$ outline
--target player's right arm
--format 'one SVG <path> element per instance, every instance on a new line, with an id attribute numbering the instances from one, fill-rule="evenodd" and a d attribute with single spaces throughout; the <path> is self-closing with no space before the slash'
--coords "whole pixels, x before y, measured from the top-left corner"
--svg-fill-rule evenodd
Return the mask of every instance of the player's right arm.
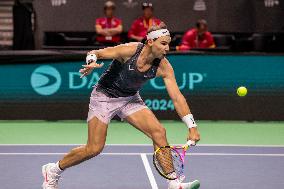
<path id="1" fill-rule="evenodd" d="M 157 72 L 157 76 L 161 76 L 163 79 L 168 93 L 173 103 L 176 110 L 176 111 L 180 117 L 186 124 L 189 129 L 188 131 L 189 131 L 187 140 L 192 140 L 196 142 L 200 141 L 200 135 L 197 129 L 197 126 L 192 114 L 191 113 L 189 106 L 184 96 L 181 92 L 177 84 L 173 68 L 169 62 L 165 57 L 164 59 L 162 59 Z"/>

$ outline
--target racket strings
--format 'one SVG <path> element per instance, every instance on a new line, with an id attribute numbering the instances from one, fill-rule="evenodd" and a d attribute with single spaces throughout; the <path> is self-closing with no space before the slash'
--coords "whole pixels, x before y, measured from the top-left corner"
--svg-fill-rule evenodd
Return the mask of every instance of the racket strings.
<path id="1" fill-rule="evenodd" d="M 165 176 L 170 179 L 175 179 L 183 175 L 183 163 L 180 155 L 176 149 L 170 148 L 166 147 L 168 148 L 161 148 L 155 153 L 154 160 L 156 167 L 159 171 L 161 173 Z"/>

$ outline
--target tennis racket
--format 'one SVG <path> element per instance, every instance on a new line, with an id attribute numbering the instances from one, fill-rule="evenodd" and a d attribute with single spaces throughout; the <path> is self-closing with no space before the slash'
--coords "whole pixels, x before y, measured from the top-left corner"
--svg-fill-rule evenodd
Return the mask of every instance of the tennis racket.
<path id="1" fill-rule="evenodd" d="M 188 150 L 189 146 L 194 146 L 196 142 L 189 140 L 185 145 L 181 146 L 164 146 L 159 148 L 154 152 L 153 157 L 153 163 L 156 169 L 160 175 L 169 180 L 173 180 L 178 179 L 183 180 L 184 178 L 184 160 L 187 149 Z"/>

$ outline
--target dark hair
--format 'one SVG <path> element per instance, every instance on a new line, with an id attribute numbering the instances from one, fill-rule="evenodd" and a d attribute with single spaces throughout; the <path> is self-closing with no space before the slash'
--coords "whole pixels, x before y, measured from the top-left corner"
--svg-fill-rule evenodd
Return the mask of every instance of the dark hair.
<path id="1" fill-rule="evenodd" d="M 200 25 L 205 25 L 203 26 L 207 27 L 207 21 L 204 19 L 199 19 L 196 23 L 196 27 L 199 28 L 202 26 Z"/>
<path id="2" fill-rule="evenodd" d="M 167 29 L 167 27 L 165 23 L 163 22 L 162 22 L 158 25 L 153 25 L 148 29 L 147 34 L 153 31 L 154 31 L 162 29 Z"/>

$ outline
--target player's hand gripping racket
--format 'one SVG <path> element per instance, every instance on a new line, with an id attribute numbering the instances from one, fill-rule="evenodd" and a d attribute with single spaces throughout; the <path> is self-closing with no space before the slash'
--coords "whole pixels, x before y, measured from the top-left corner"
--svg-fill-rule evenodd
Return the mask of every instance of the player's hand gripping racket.
<path id="1" fill-rule="evenodd" d="M 190 146 L 194 146 L 196 142 L 189 140 L 185 145 L 181 146 L 164 146 L 157 149 L 154 153 L 153 157 L 153 161 L 155 168 L 156 168 L 160 175 L 167 179 L 172 180 L 179 179 L 183 180 L 184 176 L 184 160 L 186 152 L 189 147 Z"/>

